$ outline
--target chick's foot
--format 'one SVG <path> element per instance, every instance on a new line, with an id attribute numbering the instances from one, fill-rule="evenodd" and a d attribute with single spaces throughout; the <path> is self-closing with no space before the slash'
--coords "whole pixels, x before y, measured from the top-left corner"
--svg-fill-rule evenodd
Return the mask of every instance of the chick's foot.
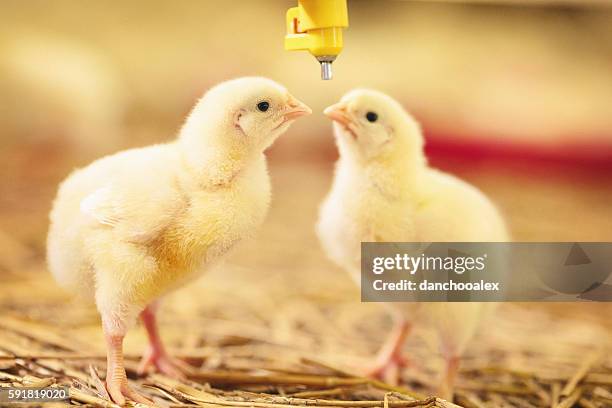
<path id="1" fill-rule="evenodd" d="M 138 367 L 138 374 L 141 375 L 146 374 L 151 366 L 155 367 L 157 371 L 175 379 L 184 379 L 188 373 L 192 370 L 190 365 L 170 356 L 163 350 L 150 345 L 145 352 Z"/>
<path id="2" fill-rule="evenodd" d="M 393 385 L 396 385 L 400 383 L 402 369 L 410 365 L 409 360 L 405 357 L 398 354 L 394 354 L 385 359 L 378 359 L 371 365 L 366 368 L 366 376 L 378 379 Z"/>
<path id="3" fill-rule="evenodd" d="M 126 398 L 139 403 L 143 403 L 147 405 L 155 405 L 152 401 L 148 399 L 132 389 L 131 389 L 126 380 L 114 376 L 106 378 L 106 388 L 112 400 L 117 404 L 123 406 L 126 402 Z"/>
<path id="4" fill-rule="evenodd" d="M 453 401 L 454 393 L 454 387 L 457 374 L 459 370 L 460 362 L 460 358 L 456 356 L 449 356 L 445 358 L 446 362 L 446 370 L 444 374 L 443 378 L 435 394 L 451 403 Z"/>
<path id="5" fill-rule="evenodd" d="M 173 358 L 169 356 L 164 347 L 158 330 L 156 316 L 159 303 L 156 302 L 148 306 L 141 312 L 140 317 L 147 332 L 149 339 L 149 345 L 138 367 L 138 372 L 140 375 L 145 374 L 150 366 L 153 366 L 160 372 L 176 379 L 184 379 L 191 370 L 191 366 L 179 360 Z"/>
<path id="6" fill-rule="evenodd" d="M 128 384 L 125 370 L 123 362 L 122 344 L 123 336 L 106 336 L 108 350 L 107 359 L 106 389 L 112 400 L 117 404 L 123 406 L 126 402 L 126 398 L 131 400 L 153 406 L 153 402 L 131 389 Z"/>
<path id="7" fill-rule="evenodd" d="M 366 375 L 377 378 L 394 385 L 398 384 L 401 376 L 401 369 L 409 366 L 409 361 L 402 353 L 403 346 L 406 338 L 410 332 L 411 326 L 408 322 L 402 321 L 397 323 L 387 341 L 378 354 L 374 363 L 366 369 Z"/>

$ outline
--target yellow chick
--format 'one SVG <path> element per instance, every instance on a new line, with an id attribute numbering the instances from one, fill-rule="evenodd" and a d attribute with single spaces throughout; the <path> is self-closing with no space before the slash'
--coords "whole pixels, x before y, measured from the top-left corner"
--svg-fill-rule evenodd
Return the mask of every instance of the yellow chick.
<path id="1" fill-rule="evenodd" d="M 330 259 L 350 273 L 358 285 L 360 281 L 360 242 L 432 242 L 507 241 L 508 235 L 504 221 L 493 204 L 476 188 L 452 176 L 429 167 L 423 149 L 424 140 L 419 125 L 394 99 L 380 92 L 369 90 L 354 90 L 345 95 L 340 102 L 327 108 L 324 112 L 333 122 L 336 143 L 340 153 L 331 190 L 321 206 L 317 230 L 319 238 Z M 441 351 L 446 361 L 446 372 L 439 392 L 447 398 L 451 396 L 459 359 L 482 319 L 492 308 L 490 303 L 390 303 L 386 305 L 394 315 L 395 326 L 368 374 L 382 376 L 391 381 L 397 381 L 397 369 L 405 363 L 402 356 L 403 343 L 414 323 L 420 321 L 433 326 L 439 335 Z"/>
<path id="2" fill-rule="evenodd" d="M 181 375 L 181 365 L 168 356 L 160 341 L 155 321 L 155 300 L 196 277 L 262 223 L 269 207 L 270 184 L 264 152 L 297 118 L 311 113 L 310 108 L 294 98 L 284 87 L 268 79 L 249 77 L 224 82 L 209 90 L 196 105 L 180 131 L 178 139 L 170 143 L 129 150 L 102 158 L 73 173 L 61 184 L 50 215 L 47 255 L 49 267 L 59 284 L 94 300 L 101 317 L 108 350 L 106 385 L 111 398 L 118 404 L 124 404 L 126 397 L 139 402 L 151 403 L 129 387 L 123 363 L 122 344 L 125 334 L 139 314 L 149 335 L 150 345 L 141 362 L 141 372 L 151 365 L 169 375 Z"/>

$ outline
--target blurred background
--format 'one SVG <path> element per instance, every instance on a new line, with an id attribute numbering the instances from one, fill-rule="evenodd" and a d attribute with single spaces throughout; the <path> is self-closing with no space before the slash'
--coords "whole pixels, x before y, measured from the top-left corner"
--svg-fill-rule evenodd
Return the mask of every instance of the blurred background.
<path id="1" fill-rule="evenodd" d="M 0 33 L 0 152 L 3 164 L 0 211 L 14 213 L 0 224 L 12 234 L 29 232 L 19 217 L 36 218 L 39 232 L 28 244 L 40 246 L 46 224 L 45 216 L 57 183 L 72 169 L 108 152 L 172 139 L 197 98 L 214 83 L 241 75 L 262 75 L 278 80 L 318 112 L 354 87 L 371 87 L 387 92 L 401 101 L 421 122 L 425 130 L 430 161 L 437 167 L 458 173 L 492 194 L 509 217 L 517 240 L 607 240 L 612 232 L 610 177 L 612 173 L 612 1 L 477 1 L 473 2 L 391 1 L 349 1 L 351 27 L 346 32 L 345 49 L 334 65 L 335 80 L 322 83 L 315 58 L 306 53 L 287 52 L 283 49 L 284 13 L 293 1 L 183 1 L 177 4 L 150 1 L 112 2 L 44 1 L 24 2 L 2 1 Z M 270 151 L 271 162 L 316 172 L 304 186 L 320 183 L 326 189 L 336 153 L 329 122 L 320 113 L 296 124 Z"/>
<path id="2" fill-rule="evenodd" d="M 612 241 L 612 1 L 369 1 L 349 0 L 350 27 L 345 32 L 345 49 L 334 64 L 334 80 L 320 81 L 318 63 L 309 54 L 284 51 L 284 14 L 294 1 L 151 1 L 3 0 L 0 4 L 0 283 L 0 311 L 36 319 L 49 319 L 82 336 L 101 339 L 95 314 L 68 307 L 69 299 L 55 289 L 44 267 L 44 244 L 50 206 L 58 183 L 74 168 L 119 149 L 167 141 L 174 137 L 195 101 L 211 84 L 243 75 L 263 75 L 280 82 L 314 109 L 315 114 L 296 123 L 269 151 L 274 192 L 271 214 L 256 239 L 241 247 L 222 270 L 206 276 L 202 282 L 172 297 L 168 307 L 190 321 L 189 309 L 205 316 L 262 324 L 273 332 L 257 335 L 295 343 L 295 332 L 307 337 L 328 325 L 311 319 L 318 314 L 359 332 L 363 314 L 380 316 L 369 324 L 389 324 L 373 305 L 358 305 L 358 293 L 344 273 L 325 260 L 313 232 L 318 206 L 330 185 L 336 152 L 329 122 L 319 112 L 354 87 L 373 87 L 396 97 L 423 124 L 430 163 L 474 183 L 493 199 L 507 217 L 515 241 Z M 530 305 L 539 313 L 572 316 L 598 324 L 593 332 L 570 333 L 559 327 L 575 343 L 610 342 L 609 305 Z M 197 345 L 200 337 L 176 335 L 174 345 Z M 375 351 L 378 341 L 374 336 L 363 350 Z M 274 309 L 274 325 L 261 316 Z M 226 295 L 234 300 L 231 309 L 222 305 Z M 331 337 L 346 339 L 341 329 Z M 514 309 L 506 315 L 526 317 Z"/>

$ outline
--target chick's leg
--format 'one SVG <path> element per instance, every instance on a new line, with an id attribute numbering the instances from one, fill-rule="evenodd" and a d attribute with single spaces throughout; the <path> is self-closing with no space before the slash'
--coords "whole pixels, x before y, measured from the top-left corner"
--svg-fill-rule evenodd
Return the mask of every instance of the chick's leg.
<path id="1" fill-rule="evenodd" d="M 370 376 L 380 378 L 390 383 L 395 384 L 399 383 L 400 369 L 408 365 L 407 359 L 402 354 L 402 349 L 405 341 L 411 330 L 411 324 L 405 320 L 402 319 L 397 321 L 392 331 L 387 340 L 379 352 L 374 363 L 366 373 Z"/>
<path id="2" fill-rule="evenodd" d="M 107 363 L 106 386 L 108 392 L 112 400 L 119 405 L 124 405 L 126 397 L 134 401 L 152 405 L 152 402 L 131 389 L 128 384 L 126 373 L 124 366 L 123 353 L 123 342 L 124 334 L 117 334 L 105 328 L 105 336 L 107 347 Z"/>
<path id="3" fill-rule="evenodd" d="M 175 378 L 185 378 L 184 373 L 189 372 L 189 365 L 178 360 L 171 358 L 167 353 L 159 335 L 156 318 L 156 314 L 158 307 L 158 303 L 153 303 L 148 306 L 141 312 L 140 316 L 148 335 L 149 341 L 149 345 L 145 352 L 138 368 L 139 374 L 144 374 L 151 365 L 155 366 L 158 371 Z"/>
<path id="4" fill-rule="evenodd" d="M 107 368 L 106 387 L 113 401 L 121 405 L 125 404 L 126 398 L 139 402 L 153 404 L 129 387 L 124 366 L 123 355 L 123 340 L 128 330 L 132 326 L 138 315 L 143 309 L 143 283 L 143 277 L 154 275 L 156 265 L 149 258 L 139 247 L 119 241 L 109 231 L 105 229 L 88 237 L 87 246 L 98 249 L 90 253 L 96 284 L 95 300 L 97 308 L 101 316 L 107 347 Z M 109 242 L 115 243 L 109 246 Z"/>
<path id="5" fill-rule="evenodd" d="M 454 386 L 457 374 L 459 369 L 460 363 L 460 358 L 456 355 L 450 355 L 445 357 L 446 364 L 444 376 L 438 390 L 437 394 L 442 398 L 448 401 L 452 402 L 454 393 Z"/>

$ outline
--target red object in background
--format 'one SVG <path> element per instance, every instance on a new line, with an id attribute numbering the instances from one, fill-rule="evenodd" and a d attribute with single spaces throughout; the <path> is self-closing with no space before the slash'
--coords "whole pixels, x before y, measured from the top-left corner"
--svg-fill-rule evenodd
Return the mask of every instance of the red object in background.
<path id="1" fill-rule="evenodd" d="M 501 142 L 496 138 L 464 138 L 446 134 L 425 131 L 426 144 L 425 149 L 428 157 L 433 166 L 445 169 L 482 164 L 492 168 L 503 168 L 520 171 L 554 173 L 563 172 L 563 177 L 572 172 L 583 175 L 606 177 L 612 177 L 612 144 L 607 145 L 603 143 L 590 142 L 580 143 L 566 143 L 553 146 L 549 145 L 529 145 L 507 142 Z"/>

